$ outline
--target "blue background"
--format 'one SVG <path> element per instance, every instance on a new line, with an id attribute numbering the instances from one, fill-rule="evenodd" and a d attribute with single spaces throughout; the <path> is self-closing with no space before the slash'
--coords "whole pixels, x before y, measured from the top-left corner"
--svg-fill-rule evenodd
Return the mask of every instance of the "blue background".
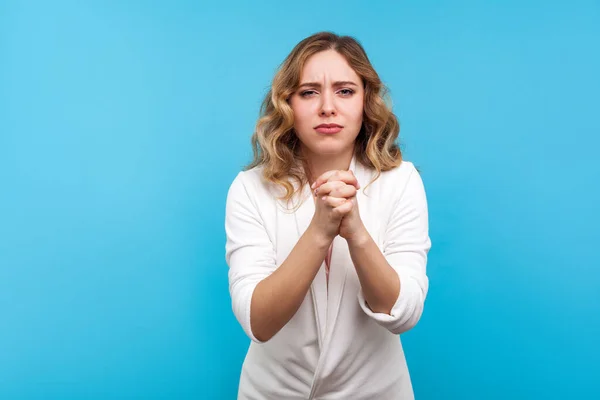
<path id="1" fill-rule="evenodd" d="M 597 251 L 600 238 L 600 120 L 600 4 L 596 1 L 467 2 L 463 1 L 280 2 L 110 1 L 2 1 L 0 7 L 0 399 L 235 399 L 240 368 L 248 342 L 231 311 L 224 254 L 224 204 L 229 184 L 251 155 L 249 141 L 260 105 L 276 67 L 299 40 L 322 29 L 353 35 L 363 43 L 374 65 L 391 90 L 406 158 L 420 167 L 429 198 L 432 247 L 429 266 L 431 288 L 423 318 L 403 339 L 418 399 L 600 399 L 600 264 Z"/>

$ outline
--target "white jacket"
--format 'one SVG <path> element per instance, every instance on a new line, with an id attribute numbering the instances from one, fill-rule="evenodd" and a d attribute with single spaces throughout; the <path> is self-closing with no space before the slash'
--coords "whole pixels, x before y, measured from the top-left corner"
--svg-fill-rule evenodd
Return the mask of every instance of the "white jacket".
<path id="1" fill-rule="evenodd" d="M 392 400 L 414 399 L 410 377 L 399 335 L 415 326 L 422 313 L 428 287 L 426 271 L 427 255 L 431 245 L 428 233 L 428 214 L 426 196 L 421 178 L 412 163 L 405 161 L 395 169 L 385 172 L 365 190 L 373 172 L 353 159 L 350 168 L 355 174 L 361 186 L 357 196 L 361 218 L 368 231 L 400 278 L 401 291 L 390 315 L 372 312 L 366 304 L 345 240 L 338 236 L 334 241 L 328 288 L 326 282 L 324 261 L 299 309 L 288 323 L 267 342 L 259 342 L 250 329 L 250 308 L 253 291 L 258 283 L 282 264 L 310 223 L 315 207 L 309 186 L 305 185 L 302 192 L 304 201 L 296 212 L 289 211 L 290 207 L 276 198 L 282 190 L 263 181 L 261 167 L 239 173 L 229 188 L 226 209 L 226 260 L 229 266 L 229 284 L 234 314 L 251 341 L 241 372 L 238 399 L 249 399 Z"/>

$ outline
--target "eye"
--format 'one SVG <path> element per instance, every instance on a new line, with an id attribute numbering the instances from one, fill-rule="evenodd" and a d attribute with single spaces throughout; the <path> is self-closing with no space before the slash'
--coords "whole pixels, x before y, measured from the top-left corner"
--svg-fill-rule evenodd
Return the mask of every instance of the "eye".
<path id="1" fill-rule="evenodd" d="M 304 90 L 306 91 L 302 91 L 300 94 L 301 97 L 309 97 L 317 93 L 313 90 Z"/>
<path id="2" fill-rule="evenodd" d="M 346 88 L 345 89 L 341 89 L 338 93 L 342 94 L 343 96 L 348 97 L 354 94 L 354 90 Z"/>

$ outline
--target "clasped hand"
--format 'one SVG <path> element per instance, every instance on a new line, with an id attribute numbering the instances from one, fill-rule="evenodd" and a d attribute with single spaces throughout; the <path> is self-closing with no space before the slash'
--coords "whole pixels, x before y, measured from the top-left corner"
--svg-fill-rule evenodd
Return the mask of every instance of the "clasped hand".
<path id="1" fill-rule="evenodd" d="M 360 217 L 356 195 L 358 189 L 360 189 L 360 185 L 352 171 L 335 170 L 324 173 L 311 185 L 316 202 L 315 216 L 312 218 L 331 240 L 338 235 L 344 238 L 348 241 L 358 241 L 365 237 L 366 233 L 366 229 Z"/>

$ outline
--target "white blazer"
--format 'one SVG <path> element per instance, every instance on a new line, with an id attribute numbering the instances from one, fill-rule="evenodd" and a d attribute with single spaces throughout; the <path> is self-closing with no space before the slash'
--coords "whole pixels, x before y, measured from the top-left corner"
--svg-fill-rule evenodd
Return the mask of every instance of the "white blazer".
<path id="1" fill-rule="evenodd" d="M 259 341 L 250 329 L 250 308 L 253 291 L 258 283 L 282 264 L 310 223 L 315 207 L 309 186 L 305 185 L 301 193 L 304 199 L 298 211 L 290 211 L 291 207 L 277 198 L 282 189 L 263 181 L 261 167 L 239 173 L 229 188 L 226 207 L 226 260 L 229 266 L 229 286 L 234 314 L 251 341 L 241 372 L 238 399 L 251 400 L 273 399 L 366 400 L 405 400 L 414 398 L 410 377 L 399 335 L 415 326 L 422 313 L 428 287 L 426 271 L 427 255 L 431 246 L 428 230 L 428 213 L 426 196 L 422 180 L 412 163 L 405 161 L 395 169 L 385 172 L 365 190 L 374 172 L 353 159 L 350 166 L 362 187 L 357 194 L 360 215 L 368 231 L 399 276 L 402 288 L 390 315 L 372 312 L 366 303 L 345 239 L 338 236 L 334 240 L 328 288 L 323 263 L 301 305 L 293 317 L 279 332 L 266 342 Z"/>

